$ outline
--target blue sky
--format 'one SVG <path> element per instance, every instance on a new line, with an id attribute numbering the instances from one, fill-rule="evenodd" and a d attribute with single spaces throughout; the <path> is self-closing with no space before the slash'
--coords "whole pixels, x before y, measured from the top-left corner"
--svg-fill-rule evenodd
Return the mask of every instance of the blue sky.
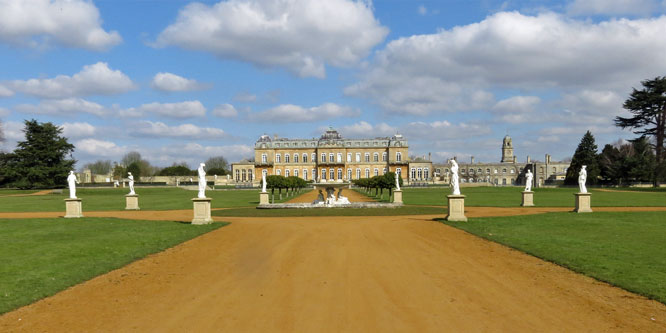
<path id="1" fill-rule="evenodd" d="M 21 138 L 22 120 L 32 118 L 61 125 L 76 149 L 77 166 L 100 159 L 119 160 L 128 151 L 138 151 L 154 165 L 165 166 L 184 161 L 192 167 L 209 157 L 222 155 L 232 162 L 252 155 L 253 144 L 262 133 L 292 138 L 316 138 L 329 126 L 335 126 L 345 137 L 356 138 L 404 134 L 410 142 L 410 152 L 415 155 L 433 154 L 434 162 L 453 157 L 489 162 L 499 161 L 502 137 L 507 134 L 514 138 L 515 152 L 521 162 L 528 155 L 541 161 L 547 152 L 557 159 L 569 158 L 586 130 L 591 130 L 600 145 L 635 136 L 613 127 L 613 117 L 626 114 L 621 105 L 639 81 L 666 75 L 666 0 L 468 1 L 236 0 L 218 1 L 142 0 L 65 1 L 31 0 L 0 0 L 0 119 L 5 138 L 1 148 L 10 151 Z"/>

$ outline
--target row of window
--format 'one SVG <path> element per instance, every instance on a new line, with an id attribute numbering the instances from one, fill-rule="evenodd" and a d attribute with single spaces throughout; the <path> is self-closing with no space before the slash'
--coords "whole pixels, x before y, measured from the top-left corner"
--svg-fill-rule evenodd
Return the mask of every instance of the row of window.
<path id="1" fill-rule="evenodd" d="M 319 174 L 320 180 L 343 180 L 343 169 L 341 168 L 336 169 L 332 168 L 331 169 L 323 168 L 318 173 L 318 169 L 311 169 L 311 173 L 309 174 L 307 169 L 300 170 L 300 177 L 307 181 L 311 175 L 315 180 Z M 355 178 L 352 178 L 353 172 L 352 168 L 348 168 L 347 171 L 346 179 L 350 180 L 353 179 L 361 179 L 362 171 L 359 167 L 355 171 Z M 292 176 L 299 177 L 299 169 L 284 169 L 284 176 L 288 177 Z M 364 173 L 364 178 L 370 178 L 371 172 L 370 168 L 365 168 Z M 374 168 L 372 175 L 377 177 L 379 174 L 379 168 Z M 275 171 L 276 175 L 282 175 L 282 169 L 276 169 Z M 387 173 L 387 169 L 383 167 L 382 175 Z M 397 167 L 396 172 L 401 175 L 401 169 Z M 263 170 L 263 174 L 267 174 L 267 170 Z"/>
<path id="2" fill-rule="evenodd" d="M 343 155 L 342 153 L 329 153 L 328 155 L 325 153 L 321 153 L 320 159 L 320 163 L 333 162 L 342 163 Z M 284 154 L 284 163 L 304 163 L 308 163 L 308 154 L 304 153 L 300 156 L 302 162 L 299 162 L 299 153 L 295 153 L 292 155 L 288 154 Z M 379 162 L 379 153 L 376 152 L 372 154 L 372 162 Z M 278 153 L 279 154 L 275 154 L 275 163 L 282 163 L 282 155 Z M 371 157 L 370 153 L 364 153 L 364 162 L 371 162 Z M 387 152 L 382 152 L 381 161 L 386 163 L 387 159 Z M 361 162 L 361 153 L 355 153 L 355 162 Z M 261 158 L 261 162 L 265 164 L 268 158 L 267 154 L 262 154 Z M 352 162 L 352 153 L 347 153 L 346 162 L 351 163 Z M 396 161 L 402 161 L 402 156 L 401 152 L 396 152 Z M 311 153 L 310 158 L 313 163 L 317 162 L 315 153 Z"/>
<path id="3" fill-rule="evenodd" d="M 411 168 L 410 173 L 410 179 L 421 180 L 427 180 L 430 178 L 429 175 L 429 168 Z"/>
<path id="4" fill-rule="evenodd" d="M 237 182 L 240 182 L 253 181 L 254 177 L 253 178 L 253 173 L 251 169 L 245 169 L 239 170 L 241 169 L 236 169 L 235 172 L 235 178 Z"/>
<path id="5" fill-rule="evenodd" d="M 296 142 L 292 143 L 279 143 L 277 142 L 273 144 L 275 148 L 283 147 L 287 148 L 288 147 L 298 147 L 299 143 Z M 384 146 L 389 145 L 387 141 L 378 142 L 376 141 L 371 143 L 374 146 Z M 301 142 L 300 145 L 302 147 L 307 147 L 309 143 L 305 142 Z M 310 142 L 309 145 L 311 147 L 315 147 L 318 145 L 314 142 Z M 363 146 L 370 146 L 370 142 L 365 142 L 364 141 Z M 347 146 L 351 146 L 353 144 L 350 142 L 345 142 L 346 147 Z M 354 145 L 357 146 L 361 146 L 361 142 L 355 142 Z"/>
<path id="6" fill-rule="evenodd" d="M 471 169 L 461 169 L 460 172 L 462 174 L 475 174 L 475 169 L 469 168 Z M 491 169 L 486 167 L 485 171 L 486 175 L 491 173 Z M 516 171 L 515 169 L 511 168 L 512 169 L 508 169 L 508 170 L 510 174 L 514 174 Z M 477 174 L 481 174 L 483 173 L 483 169 L 479 168 L 476 171 Z M 505 174 L 507 173 L 507 168 L 504 168 L 500 171 Z M 557 173 L 557 167 L 553 167 L 552 170 L 553 173 Z M 496 174 L 499 172 L 499 169 L 495 168 L 493 173 Z M 544 167 L 540 167 L 540 173 L 544 173 Z M 441 175 L 441 169 L 437 168 L 436 172 Z M 564 168 L 563 167 L 562 172 L 566 172 L 568 168 Z M 449 168 L 445 168 L 445 173 L 449 172 Z M 520 172 L 521 172 L 525 169 L 521 168 L 519 168 Z"/>

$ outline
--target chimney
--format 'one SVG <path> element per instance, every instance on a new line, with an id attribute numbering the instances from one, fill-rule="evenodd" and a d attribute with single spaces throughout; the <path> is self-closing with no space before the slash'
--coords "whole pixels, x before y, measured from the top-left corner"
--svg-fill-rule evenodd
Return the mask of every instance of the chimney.
<path id="1" fill-rule="evenodd" d="M 431 152 L 429 152 L 428 155 L 428 160 L 431 161 Z"/>
<path id="2" fill-rule="evenodd" d="M 527 155 L 526 163 L 529 164 L 531 163 L 531 159 L 529 155 Z"/>
<path id="3" fill-rule="evenodd" d="M 471 156 L 471 164 L 474 164 L 475 160 L 474 156 Z"/>
<path id="4" fill-rule="evenodd" d="M 513 156 L 513 163 L 515 164 L 517 160 L 517 157 L 515 156 Z"/>
<path id="5" fill-rule="evenodd" d="M 551 162 L 551 156 L 548 154 L 546 154 L 545 157 L 545 162 L 548 164 L 552 163 Z"/>

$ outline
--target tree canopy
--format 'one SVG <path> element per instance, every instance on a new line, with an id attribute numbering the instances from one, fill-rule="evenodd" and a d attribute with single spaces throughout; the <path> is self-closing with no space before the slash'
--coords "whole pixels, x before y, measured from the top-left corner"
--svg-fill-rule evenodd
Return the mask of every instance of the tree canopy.
<path id="1" fill-rule="evenodd" d="M 597 184 L 600 173 L 597 154 L 597 146 L 594 137 L 589 130 L 587 131 L 581 140 L 572 158 L 571 164 L 567 171 L 566 177 L 564 183 L 568 185 L 574 185 L 578 183 L 578 176 L 582 165 L 587 165 L 587 184 Z"/>
<path id="2" fill-rule="evenodd" d="M 88 163 L 84 165 L 84 169 L 88 169 L 94 174 L 101 175 L 108 174 L 112 169 L 112 162 L 109 160 L 96 160 L 98 161 L 92 163 Z"/>
<path id="3" fill-rule="evenodd" d="M 225 157 L 221 156 L 212 157 L 204 162 L 207 170 L 207 174 L 225 175 L 229 173 L 229 164 Z"/>

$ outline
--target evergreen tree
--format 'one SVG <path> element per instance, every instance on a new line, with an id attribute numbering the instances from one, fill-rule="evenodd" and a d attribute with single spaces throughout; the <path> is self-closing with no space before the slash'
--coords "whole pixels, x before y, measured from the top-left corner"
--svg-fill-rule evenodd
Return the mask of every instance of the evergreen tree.
<path id="1" fill-rule="evenodd" d="M 11 163 L 12 185 L 21 188 L 47 188 L 65 185 L 68 174 L 73 168 L 76 161 L 70 157 L 75 147 L 67 141 L 65 137 L 61 136 L 62 129 L 49 122 L 45 123 L 38 123 L 35 119 L 25 122 L 25 141 L 19 141 L 13 155 L 13 162 Z"/>
<path id="2" fill-rule="evenodd" d="M 597 184 L 600 173 L 600 171 L 597 154 L 597 146 L 594 137 L 588 130 L 581 140 L 574 154 L 569 168 L 568 168 L 565 180 L 565 185 L 574 185 L 578 184 L 578 176 L 582 165 L 587 165 L 587 184 Z"/>
<path id="3" fill-rule="evenodd" d="M 646 137 L 644 136 L 632 141 L 632 154 L 627 158 L 628 170 L 628 177 L 634 181 L 647 182 L 653 181 L 654 177 L 654 171 L 656 167 L 656 159 L 654 154 Z"/>

